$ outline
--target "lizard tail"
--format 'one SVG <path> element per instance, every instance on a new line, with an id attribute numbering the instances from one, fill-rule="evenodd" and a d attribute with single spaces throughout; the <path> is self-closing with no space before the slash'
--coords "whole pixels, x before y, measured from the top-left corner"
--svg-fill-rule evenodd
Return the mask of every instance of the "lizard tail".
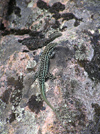
<path id="1" fill-rule="evenodd" d="M 43 99 L 46 103 L 53 111 L 56 115 L 57 118 L 60 119 L 58 114 L 55 109 L 49 102 L 46 97 L 45 92 L 45 87 L 42 83 L 41 92 L 41 94 Z"/>

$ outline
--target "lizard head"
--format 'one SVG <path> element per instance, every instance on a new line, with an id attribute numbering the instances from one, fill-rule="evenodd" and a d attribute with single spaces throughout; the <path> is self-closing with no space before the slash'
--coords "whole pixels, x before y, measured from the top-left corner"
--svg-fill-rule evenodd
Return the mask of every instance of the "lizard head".
<path id="1" fill-rule="evenodd" d="M 50 49 L 48 50 L 50 50 L 54 48 L 56 48 L 54 47 L 58 44 L 56 43 L 51 43 L 46 46 Z"/>

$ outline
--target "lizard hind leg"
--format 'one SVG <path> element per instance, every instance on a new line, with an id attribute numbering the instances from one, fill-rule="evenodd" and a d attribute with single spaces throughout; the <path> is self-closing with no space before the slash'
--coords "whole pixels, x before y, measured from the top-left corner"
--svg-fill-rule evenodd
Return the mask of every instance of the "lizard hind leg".
<path id="1" fill-rule="evenodd" d="M 53 80 L 57 78 L 52 74 L 49 72 L 46 77 L 47 78 L 51 78 L 49 79 Z"/>

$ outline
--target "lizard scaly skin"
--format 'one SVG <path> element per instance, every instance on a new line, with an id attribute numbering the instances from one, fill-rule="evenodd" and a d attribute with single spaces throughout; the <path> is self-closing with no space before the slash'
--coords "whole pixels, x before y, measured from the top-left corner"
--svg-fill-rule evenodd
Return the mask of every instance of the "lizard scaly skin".
<path id="1" fill-rule="evenodd" d="M 48 78 L 53 78 L 53 75 L 48 72 L 49 68 L 49 63 L 51 56 L 52 58 L 52 53 L 54 49 L 57 44 L 58 43 L 51 43 L 47 45 L 41 56 L 40 65 L 38 72 L 35 74 L 34 79 L 34 81 L 37 77 L 39 80 L 40 90 L 42 98 L 47 104 L 54 112 L 58 118 L 59 118 L 58 114 L 54 108 L 49 102 L 46 97 L 45 90 L 45 79 Z"/>

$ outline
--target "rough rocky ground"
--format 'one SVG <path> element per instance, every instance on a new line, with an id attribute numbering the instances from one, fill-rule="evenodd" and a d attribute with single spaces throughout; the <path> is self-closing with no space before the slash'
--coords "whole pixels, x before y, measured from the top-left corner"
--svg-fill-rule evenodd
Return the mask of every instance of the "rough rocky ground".
<path id="1" fill-rule="evenodd" d="M 6 0 L 2 1 L 0 0 L 0 134 L 100 134 L 100 0 L 43 0 L 45 1 L 39 0 Z M 40 56 L 46 45 L 51 42 L 55 42 L 58 44 L 55 50 L 55 55 L 50 61 L 50 72 L 56 76 L 56 78 L 54 81 L 48 80 L 45 83 L 46 89 L 46 94 L 47 98 L 57 111 L 60 117 L 60 121 L 56 119 L 56 117 L 52 110 L 43 102 L 41 98 L 38 80 L 33 83 L 33 77 L 39 66 L 39 62 Z M 58 36 L 60 32 L 63 36 Z"/>

